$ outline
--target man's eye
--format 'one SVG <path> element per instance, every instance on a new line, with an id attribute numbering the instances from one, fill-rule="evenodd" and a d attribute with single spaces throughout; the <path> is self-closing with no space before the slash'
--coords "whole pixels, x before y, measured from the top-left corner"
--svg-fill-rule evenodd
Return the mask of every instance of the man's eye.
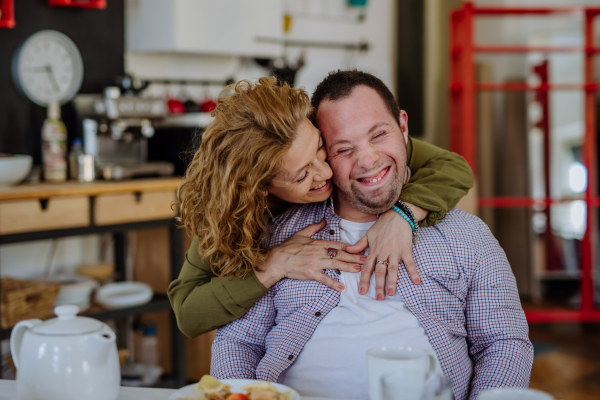
<path id="1" fill-rule="evenodd" d="M 337 154 L 342 154 L 347 153 L 351 150 L 349 149 L 343 148 L 345 149 L 339 149 L 337 152 Z"/>
<path id="2" fill-rule="evenodd" d="M 386 132 L 383 132 L 379 133 L 374 136 L 373 135 L 373 139 L 376 139 L 384 136 Z"/>

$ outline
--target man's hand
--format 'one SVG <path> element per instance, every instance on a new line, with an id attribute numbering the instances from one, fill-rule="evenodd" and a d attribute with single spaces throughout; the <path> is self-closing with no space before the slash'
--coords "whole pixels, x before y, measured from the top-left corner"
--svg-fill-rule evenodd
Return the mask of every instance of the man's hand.
<path id="1" fill-rule="evenodd" d="M 340 291 L 344 289 L 344 285 L 325 274 L 323 269 L 333 269 L 348 272 L 359 272 L 366 257 L 359 254 L 351 254 L 345 251 L 348 245 L 341 242 L 318 240 L 310 238 L 326 226 L 326 221 L 310 225 L 296 233 L 280 245 L 270 249 L 267 261 L 262 270 L 255 269 L 255 273 L 260 282 L 267 288 L 284 278 L 303 280 L 315 280 L 336 290 Z M 332 258 L 328 256 L 328 248 L 338 249 L 337 256 Z"/>
<path id="2" fill-rule="evenodd" d="M 385 289 L 387 280 L 387 295 L 391 296 L 396 293 L 399 264 L 402 260 L 413 282 L 418 285 L 421 281 L 412 256 L 412 229 L 406 220 L 393 210 L 389 210 L 381 215 L 377 221 L 362 239 L 353 246 L 348 246 L 345 250 L 351 253 L 358 253 L 363 251 L 368 247 L 369 253 L 362 270 L 359 286 L 359 294 L 367 293 L 372 274 L 375 273 L 376 295 L 376 300 L 383 300 L 386 294 Z M 421 222 L 427 215 L 427 211 L 407 203 L 417 220 Z M 387 260 L 389 265 L 375 262 Z"/>

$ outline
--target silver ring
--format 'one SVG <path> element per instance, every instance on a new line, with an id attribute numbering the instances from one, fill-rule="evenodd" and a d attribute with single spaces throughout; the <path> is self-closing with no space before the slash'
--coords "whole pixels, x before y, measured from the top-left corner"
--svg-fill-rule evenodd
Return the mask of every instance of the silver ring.
<path id="1" fill-rule="evenodd" d="M 387 268 L 388 264 L 388 260 L 379 260 L 375 263 L 380 264 L 384 264 Z"/>

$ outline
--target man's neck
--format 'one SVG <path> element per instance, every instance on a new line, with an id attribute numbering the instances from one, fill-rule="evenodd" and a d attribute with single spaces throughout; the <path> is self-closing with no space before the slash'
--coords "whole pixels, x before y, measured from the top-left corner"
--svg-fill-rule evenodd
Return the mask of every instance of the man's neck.
<path id="1" fill-rule="evenodd" d="M 333 196 L 333 200 L 334 210 L 337 215 L 343 219 L 354 222 L 362 223 L 375 221 L 377 218 L 377 214 L 371 214 L 360 211 L 354 208 L 347 202 L 343 200 L 334 192 Z"/>

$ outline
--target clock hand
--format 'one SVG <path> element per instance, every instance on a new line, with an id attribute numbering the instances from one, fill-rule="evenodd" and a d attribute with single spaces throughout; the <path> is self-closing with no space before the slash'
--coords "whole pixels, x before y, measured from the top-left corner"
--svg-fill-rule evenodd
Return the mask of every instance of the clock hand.
<path id="1" fill-rule="evenodd" d="M 54 88 L 54 91 L 58 93 L 60 90 L 58 83 L 53 73 L 52 68 L 50 65 L 46 65 L 45 68 L 45 69 L 49 76 L 49 78 Z"/>
<path id="2" fill-rule="evenodd" d="M 31 72 L 39 73 L 42 72 L 44 73 L 47 72 L 46 68 L 44 67 L 32 67 L 28 70 Z"/>

